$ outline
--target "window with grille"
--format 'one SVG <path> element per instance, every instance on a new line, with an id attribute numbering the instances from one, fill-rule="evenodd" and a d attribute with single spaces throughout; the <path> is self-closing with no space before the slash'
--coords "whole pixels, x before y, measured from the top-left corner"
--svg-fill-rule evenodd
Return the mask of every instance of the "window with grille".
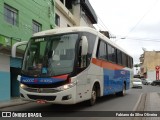
<path id="1" fill-rule="evenodd" d="M 60 17 L 57 13 L 55 16 L 55 24 L 60 27 Z"/>
<path id="2" fill-rule="evenodd" d="M 36 21 L 34 20 L 32 21 L 33 27 L 33 33 L 36 33 L 41 31 L 42 29 L 42 25 Z"/>
<path id="3" fill-rule="evenodd" d="M 5 21 L 15 26 L 18 26 L 18 10 L 6 4 L 4 4 L 4 17 Z"/>

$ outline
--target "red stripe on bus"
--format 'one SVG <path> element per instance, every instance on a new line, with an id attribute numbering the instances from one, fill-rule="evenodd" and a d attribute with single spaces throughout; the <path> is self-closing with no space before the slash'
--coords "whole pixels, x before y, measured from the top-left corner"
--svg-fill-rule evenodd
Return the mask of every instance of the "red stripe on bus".
<path id="1" fill-rule="evenodd" d="M 119 65 L 109 62 L 103 60 L 99 60 L 95 58 L 92 58 L 92 63 L 103 68 L 106 68 L 112 70 L 119 70 L 124 68 L 124 66 Z"/>
<path id="2" fill-rule="evenodd" d="M 67 79 L 68 78 L 68 74 L 65 75 L 55 76 L 51 78 L 56 78 L 63 79 Z"/>

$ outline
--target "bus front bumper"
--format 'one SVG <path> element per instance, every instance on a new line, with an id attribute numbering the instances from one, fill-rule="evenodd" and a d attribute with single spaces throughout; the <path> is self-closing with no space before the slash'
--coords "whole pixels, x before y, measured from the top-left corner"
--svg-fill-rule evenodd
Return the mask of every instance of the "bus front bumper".
<path id="1" fill-rule="evenodd" d="M 42 92 L 44 88 L 34 88 L 34 91 L 33 92 L 28 90 L 26 90 L 22 88 L 20 88 L 20 95 L 22 100 L 31 101 L 38 101 L 36 102 L 42 101 L 42 103 L 47 103 L 62 104 L 75 104 L 76 102 L 76 86 L 74 86 L 70 88 L 62 91 L 50 93 L 41 93 L 41 90 Z"/>

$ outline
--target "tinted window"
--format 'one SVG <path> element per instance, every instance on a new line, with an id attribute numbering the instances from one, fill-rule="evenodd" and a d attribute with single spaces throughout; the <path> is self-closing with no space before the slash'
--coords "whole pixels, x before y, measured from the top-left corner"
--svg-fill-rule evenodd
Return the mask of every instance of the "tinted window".
<path id="1" fill-rule="evenodd" d="M 128 55 L 128 67 L 131 68 L 131 59 Z"/>
<path id="2" fill-rule="evenodd" d="M 100 41 L 99 46 L 98 54 L 98 58 L 103 59 L 105 59 L 106 61 L 107 57 L 107 53 L 106 49 L 107 51 L 106 47 L 106 43 L 102 41 Z"/>
<path id="3" fill-rule="evenodd" d="M 107 48 L 108 52 L 108 60 L 112 62 L 116 62 L 116 49 L 113 47 L 109 45 L 107 45 L 108 50 Z"/>
<path id="4" fill-rule="evenodd" d="M 118 64 L 122 64 L 122 52 L 119 50 L 117 50 L 117 62 Z"/>
<path id="5" fill-rule="evenodd" d="M 129 62 L 129 58 L 127 54 L 126 56 L 126 66 L 129 67 L 129 63 L 128 65 Z"/>
<path id="6" fill-rule="evenodd" d="M 42 25 L 36 21 L 34 20 L 32 21 L 33 33 L 35 33 L 40 32 L 42 29 Z"/>
<path id="7" fill-rule="evenodd" d="M 60 27 L 60 16 L 57 14 L 55 14 L 55 24 Z"/>
<path id="8" fill-rule="evenodd" d="M 113 46 L 112 49 L 112 62 L 116 62 L 116 50 Z"/>
<path id="9" fill-rule="evenodd" d="M 122 53 L 122 65 L 126 66 L 126 54 Z"/>
<path id="10" fill-rule="evenodd" d="M 107 45 L 108 55 L 108 60 L 111 61 L 112 61 L 112 47 L 109 45 Z"/>
<path id="11" fill-rule="evenodd" d="M 130 65 L 132 69 L 133 67 L 133 58 L 131 58 L 130 61 L 131 62 Z"/>

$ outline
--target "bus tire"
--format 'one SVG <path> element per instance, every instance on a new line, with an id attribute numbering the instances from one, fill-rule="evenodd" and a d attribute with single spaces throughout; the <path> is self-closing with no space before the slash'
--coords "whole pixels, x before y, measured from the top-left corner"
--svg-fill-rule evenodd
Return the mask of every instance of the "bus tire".
<path id="1" fill-rule="evenodd" d="M 91 96 L 90 100 L 88 101 L 90 106 L 92 106 L 96 103 L 97 97 L 97 92 L 95 84 L 92 89 Z"/>
<path id="2" fill-rule="evenodd" d="M 116 95 L 121 96 L 125 96 L 126 94 L 126 87 L 124 83 L 123 87 L 122 91 L 121 91 L 117 93 L 116 94 Z"/>

